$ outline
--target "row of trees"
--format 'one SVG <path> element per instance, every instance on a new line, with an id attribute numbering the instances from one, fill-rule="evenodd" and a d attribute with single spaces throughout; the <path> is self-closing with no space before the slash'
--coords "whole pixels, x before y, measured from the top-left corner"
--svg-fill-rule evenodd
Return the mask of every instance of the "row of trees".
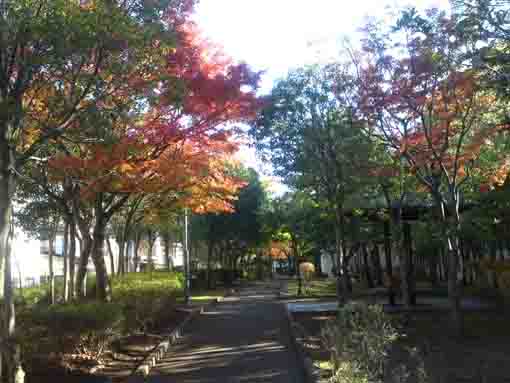
<path id="1" fill-rule="evenodd" d="M 69 1 L 20 0 L 0 2 L 0 298 L 3 304 L 2 319 L 2 353 L 8 381 L 13 380 L 16 354 L 13 336 L 15 328 L 14 304 L 10 257 L 15 211 L 18 222 L 31 231 L 49 234 L 50 241 L 59 227 L 65 227 L 66 279 L 65 296 L 71 299 L 83 296 L 83 283 L 89 258 L 95 266 L 97 298 L 108 302 L 111 298 L 111 288 L 106 270 L 105 255 L 110 247 L 108 236 L 112 233 L 119 245 L 119 262 L 111 267 L 121 273 L 127 271 L 126 245 L 131 238 L 137 244 L 143 232 L 152 244 L 156 231 L 169 243 L 176 217 L 185 208 L 197 213 L 231 212 L 238 193 L 246 184 L 235 172 L 229 158 L 238 148 L 232 123 L 250 120 L 261 105 L 255 94 L 259 78 L 246 64 L 234 64 L 219 49 L 202 37 L 191 20 L 194 0 L 118 1 L 107 0 Z M 76 254 L 78 241 L 81 254 Z"/>
<path id="2" fill-rule="evenodd" d="M 456 2 L 451 16 L 437 10 L 430 10 L 423 14 L 412 8 L 401 10 L 393 22 L 371 20 L 364 25 L 362 47 L 358 49 L 346 46 L 342 57 L 335 63 L 311 66 L 293 71 L 275 86 L 250 130 L 262 155 L 272 162 L 276 173 L 298 193 L 294 198 L 304 195 L 316 204 L 330 225 L 336 264 L 339 298 L 344 301 L 348 295 L 350 262 L 359 244 L 360 230 L 353 230 L 353 222 L 366 211 L 382 210 L 386 239 L 391 238 L 396 248 L 401 249 L 400 264 L 405 276 L 408 262 L 408 226 L 402 219 L 406 207 L 413 205 L 429 212 L 432 224 L 441 229 L 434 231 L 447 253 L 448 289 L 453 323 L 458 331 L 462 328 L 459 278 L 461 269 L 463 233 L 483 222 L 505 222 L 504 213 L 487 216 L 464 212 L 491 199 L 495 205 L 503 207 L 506 203 L 494 200 L 495 192 L 506 189 L 508 166 L 508 112 L 507 63 L 509 10 L 501 2 L 486 0 Z M 412 281 L 402 276 L 404 292 Z M 390 252 L 392 245 L 387 243 L 386 250 Z"/>

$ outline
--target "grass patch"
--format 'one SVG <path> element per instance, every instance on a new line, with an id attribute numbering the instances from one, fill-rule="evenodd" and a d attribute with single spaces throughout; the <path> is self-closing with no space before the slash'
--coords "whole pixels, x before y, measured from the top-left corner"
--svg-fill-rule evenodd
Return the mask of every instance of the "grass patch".
<path id="1" fill-rule="evenodd" d="M 332 371 L 333 370 L 333 366 L 331 362 L 332 361 L 315 361 L 314 364 L 316 367 L 322 370 L 328 371 Z"/>
<path id="2" fill-rule="evenodd" d="M 318 279 L 308 282 L 307 284 L 303 283 L 303 295 L 311 297 L 330 296 L 336 296 L 336 279 Z M 290 295 L 297 296 L 298 290 L 298 280 L 292 280 L 288 282 L 288 291 Z"/>
<path id="3" fill-rule="evenodd" d="M 211 289 L 207 290 L 199 289 L 191 291 L 191 302 L 198 303 L 206 303 L 225 296 L 227 289 L 221 288 Z M 184 303 L 184 298 L 183 291 L 180 291 L 180 293 L 177 297 L 177 303 Z"/>
<path id="4" fill-rule="evenodd" d="M 215 290 L 193 291 L 192 294 L 191 300 L 193 301 L 200 302 L 209 301 L 222 297 L 226 294 L 226 290 L 224 289 L 213 289 Z"/>

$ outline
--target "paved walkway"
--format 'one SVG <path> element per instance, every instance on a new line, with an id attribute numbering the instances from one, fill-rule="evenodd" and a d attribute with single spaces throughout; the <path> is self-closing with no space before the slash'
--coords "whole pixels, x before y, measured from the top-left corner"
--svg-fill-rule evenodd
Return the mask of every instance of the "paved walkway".
<path id="1" fill-rule="evenodd" d="M 173 346 L 170 353 L 152 370 L 150 382 L 159 383 L 303 383 L 302 370 L 290 341 L 287 325 L 282 305 L 276 299 L 280 283 L 274 282 L 259 283 L 242 289 L 238 296 L 227 298 L 224 302 L 212 307 L 192 322 L 183 338 Z"/>

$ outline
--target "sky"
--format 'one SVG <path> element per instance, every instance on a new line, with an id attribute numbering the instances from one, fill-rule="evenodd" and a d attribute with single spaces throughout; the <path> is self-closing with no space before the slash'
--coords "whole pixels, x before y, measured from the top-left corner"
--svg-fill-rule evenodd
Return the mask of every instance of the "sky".
<path id="1" fill-rule="evenodd" d="M 334 60 L 338 55 L 340 41 L 347 36 L 355 46 L 358 40 L 357 31 L 366 16 L 381 17 L 392 10 L 408 5 L 413 5 L 420 9 L 434 7 L 446 9 L 450 6 L 448 0 L 264 0 L 200 0 L 195 19 L 199 27 L 207 38 L 224 48 L 225 53 L 235 61 L 246 61 L 253 69 L 264 71 L 260 92 L 268 93 L 276 80 L 285 76 L 289 70 L 307 64 Z M 270 171 L 257 160 L 255 153 L 252 149 L 244 147 L 237 156 L 247 165 L 255 168 L 260 171 Z M 281 187 L 275 184 L 275 192 L 282 191 Z"/>

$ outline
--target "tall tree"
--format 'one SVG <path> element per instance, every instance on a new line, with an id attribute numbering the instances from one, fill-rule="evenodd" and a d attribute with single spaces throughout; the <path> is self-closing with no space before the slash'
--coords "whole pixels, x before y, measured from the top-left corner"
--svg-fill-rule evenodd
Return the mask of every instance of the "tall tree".
<path id="1" fill-rule="evenodd" d="M 276 174 L 282 177 L 289 185 L 310 189 L 317 198 L 334 213 L 335 231 L 335 248 L 338 282 L 338 300 L 344 300 L 348 291 L 348 266 L 345 260 L 345 202 L 349 195 L 359 192 L 368 178 L 362 175 L 368 175 L 369 163 L 371 159 L 371 142 L 362 130 L 363 124 L 359 117 L 355 78 L 350 72 L 350 66 L 338 64 L 325 66 L 312 66 L 295 71 L 275 86 L 263 109 L 253 125 L 251 132 L 256 141 L 256 145 L 275 167 Z"/>
<path id="2" fill-rule="evenodd" d="M 148 112 L 132 110 L 128 115 L 119 107 L 94 115 L 94 137 L 100 138 L 89 143 L 64 142 L 66 149 L 49 163 L 59 176 L 68 175 L 82 184 L 82 196 L 92 202 L 94 214 L 92 258 L 96 268 L 98 298 L 109 300 L 111 295 L 104 260 L 104 240 L 106 227 L 111 218 L 128 200 L 131 195 L 149 193 L 165 193 L 174 197 L 181 197 L 181 202 L 194 208 L 207 210 L 214 207 L 213 197 L 218 195 L 214 203 L 228 205 L 223 191 L 236 188 L 236 181 L 222 173 L 223 157 L 235 151 L 237 146 L 231 139 L 227 123 L 249 119 L 259 105 L 253 90 L 257 87 L 258 77 L 245 64 L 234 65 L 220 55 L 218 50 L 203 41 L 195 31 L 191 22 L 177 27 L 177 48 L 170 54 L 163 57 L 165 65 L 146 68 L 150 81 L 136 77 L 129 80 L 137 88 L 147 91 L 153 90 L 158 96 L 144 98 L 149 104 L 150 108 Z M 108 102 L 116 105 L 116 98 L 125 96 L 123 91 L 114 93 Z M 209 194 L 207 201 L 198 197 L 200 193 L 204 195 Z M 158 77 L 157 89 L 154 91 L 154 76 Z"/>
<path id="3" fill-rule="evenodd" d="M 463 329 L 460 308 L 460 293 L 458 281 L 459 249 L 458 233 L 461 229 L 462 192 L 484 141 L 505 127 L 489 117 L 497 112 L 497 101 L 493 94 L 480 88 L 477 74 L 464 59 L 464 45 L 454 29 L 454 23 L 439 11 L 431 11 L 425 16 L 421 16 L 413 8 L 402 12 L 393 29 L 383 31 L 375 24 L 368 24 L 366 32 L 364 65 L 360 65 L 363 97 L 363 109 L 368 120 L 377 127 L 377 133 L 391 149 L 394 155 L 405 160 L 422 185 L 426 188 L 435 201 L 442 224 L 444 241 L 449 253 L 449 280 L 448 284 L 452 321 L 457 331 Z"/>
<path id="4" fill-rule="evenodd" d="M 24 164 L 33 160 L 49 140 L 65 135 L 70 127 L 84 115 L 103 107 L 100 102 L 111 93 L 113 88 L 126 87 L 127 79 L 145 55 L 144 48 L 151 47 L 155 34 L 168 33 L 167 24 L 157 22 L 170 4 L 175 19 L 189 12 L 191 1 L 157 1 L 149 3 L 136 1 L 114 2 L 108 0 L 88 1 L 60 1 L 24 0 L 0 2 L 0 142 L 0 277 L 0 300 L 4 294 L 4 280 L 10 280 L 10 275 L 4 275 L 4 262 L 9 263 L 9 233 L 12 216 L 12 201 L 16 188 L 16 182 Z M 8 363 L 7 381 L 14 380 L 12 363 Z M 7 310 L 5 323 L 15 323 L 11 311 Z M 10 331 L 5 338 L 13 336 Z"/>

